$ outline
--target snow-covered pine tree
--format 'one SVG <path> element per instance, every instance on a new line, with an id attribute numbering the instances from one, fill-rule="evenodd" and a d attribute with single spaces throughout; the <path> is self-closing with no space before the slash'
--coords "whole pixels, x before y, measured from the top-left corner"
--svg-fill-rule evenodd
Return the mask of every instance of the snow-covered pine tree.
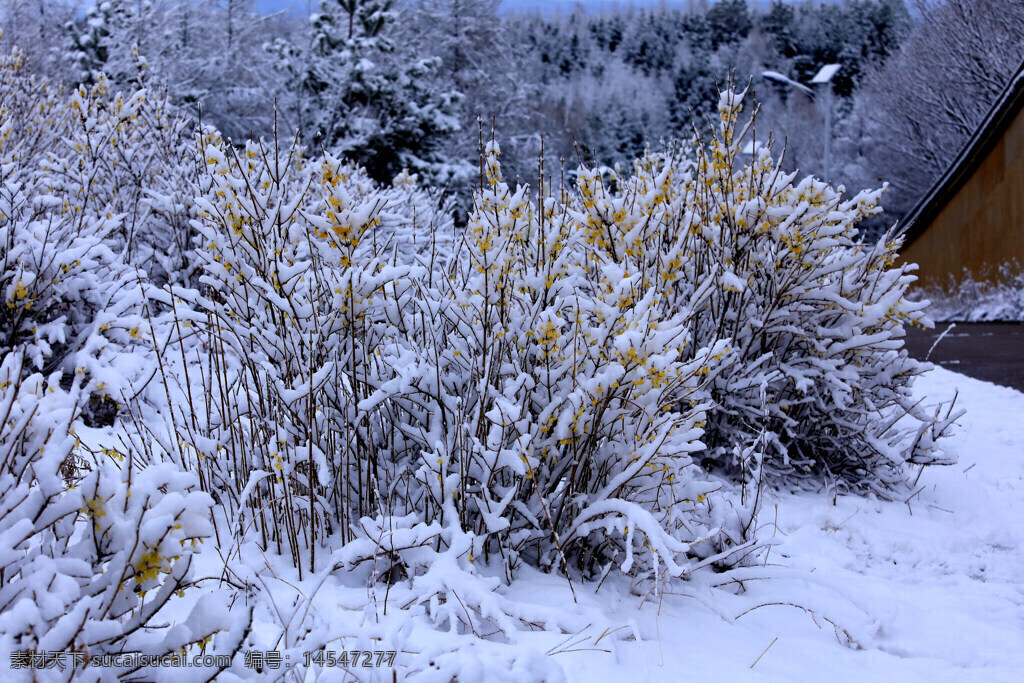
<path id="1" fill-rule="evenodd" d="M 395 17 L 392 0 L 321 0 L 319 13 L 311 17 L 312 37 L 301 87 L 304 92 L 302 119 L 312 141 L 362 166 L 374 180 L 386 185 L 404 169 L 421 175 L 429 182 L 443 184 L 450 171 L 439 151 L 444 137 L 459 129 L 455 106 L 459 96 L 455 91 L 433 91 L 432 78 L 440 65 L 439 60 L 396 53 L 389 32 Z"/>
<path id="2" fill-rule="evenodd" d="M 149 3 L 138 3 L 131 0 L 102 0 L 95 3 L 87 9 L 83 19 L 67 23 L 68 44 L 65 52 L 67 61 L 74 65 L 72 83 L 92 84 L 100 73 L 119 81 L 133 72 L 132 65 L 124 60 L 125 53 L 142 38 L 140 27 L 148 21 L 152 8 Z"/>
<path id="3" fill-rule="evenodd" d="M 720 0 L 708 7 L 705 15 L 712 49 L 716 49 L 721 45 L 740 42 L 747 36 L 753 25 L 746 0 Z"/>
<path id="4" fill-rule="evenodd" d="M 440 92 L 458 92 L 462 95 L 457 107 L 461 131 L 474 130 L 478 118 L 495 123 L 507 136 L 530 132 L 533 123 L 527 110 L 529 84 L 517 77 L 516 52 L 498 12 L 498 0 L 424 0 L 404 5 L 394 28 L 402 50 L 410 50 L 421 56 L 432 55 L 442 60 L 433 77 L 433 87 Z M 464 134 L 444 136 L 441 153 L 452 165 L 452 180 L 467 195 L 477 172 L 476 158 L 478 151 L 473 136 Z M 532 164 L 535 159 L 523 159 Z"/>
<path id="5" fill-rule="evenodd" d="M 71 66 L 58 73 L 68 82 L 91 84 L 102 71 L 115 89 L 132 87 L 135 83 L 139 55 L 149 61 L 149 85 L 158 84 L 196 119 L 201 110 L 203 121 L 217 125 L 228 135 L 237 138 L 271 132 L 274 121 L 274 94 L 284 85 L 266 77 L 273 59 L 264 47 L 284 26 L 279 17 L 264 17 L 255 12 L 252 0 L 230 0 L 224 3 L 189 0 L 149 0 L 145 2 L 130 0 L 102 0 L 91 5 L 85 15 L 69 22 L 66 28 L 68 62 Z"/>

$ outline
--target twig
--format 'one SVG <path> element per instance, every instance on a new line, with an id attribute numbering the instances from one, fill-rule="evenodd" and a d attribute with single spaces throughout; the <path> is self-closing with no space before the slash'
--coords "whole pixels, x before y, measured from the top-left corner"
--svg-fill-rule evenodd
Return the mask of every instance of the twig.
<path id="1" fill-rule="evenodd" d="M 904 502 L 909 505 L 911 500 L 916 497 L 923 491 L 925 487 L 921 486 L 914 491 Z"/>
<path id="2" fill-rule="evenodd" d="M 775 503 L 774 507 L 775 507 L 774 525 L 773 538 L 776 538 L 778 534 L 778 528 L 777 524 L 778 518 L 778 503 Z M 769 545 L 766 551 L 765 557 L 763 565 L 765 568 L 767 565 L 771 549 L 771 545 Z M 740 585 L 742 586 L 742 582 Z"/>
<path id="3" fill-rule="evenodd" d="M 467 622 L 471 630 L 476 637 L 480 637 L 475 628 L 472 621 L 469 611 L 464 603 L 458 595 L 456 591 L 453 588 L 452 593 L 456 598 L 462 607 L 465 613 L 467 618 Z"/>
<path id="4" fill-rule="evenodd" d="M 939 343 L 950 331 L 956 327 L 956 323 L 953 322 L 941 333 L 929 349 L 926 355 L 925 359 L 926 363 L 929 359 L 931 354 L 934 349 Z"/>
<path id="5" fill-rule="evenodd" d="M 778 639 L 778 635 L 765 649 L 753 663 L 751 664 L 749 668 L 752 669 L 775 643 Z"/>

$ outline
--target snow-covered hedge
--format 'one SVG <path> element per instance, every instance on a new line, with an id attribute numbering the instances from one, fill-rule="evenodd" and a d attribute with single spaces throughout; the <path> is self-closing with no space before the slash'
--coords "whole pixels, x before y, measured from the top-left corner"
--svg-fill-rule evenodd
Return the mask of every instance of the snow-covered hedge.
<path id="1" fill-rule="evenodd" d="M 69 128 L 58 131 L 55 148 L 44 156 L 40 168 L 48 193 L 63 197 L 71 212 L 93 217 L 115 217 L 119 224 L 108 240 L 118 253 L 157 281 L 187 278 L 193 260 L 189 218 L 192 199 L 196 193 L 196 174 L 188 119 L 179 112 L 159 88 L 150 87 L 145 77 L 145 62 L 140 60 L 137 87 L 128 93 L 112 92 L 108 81 L 101 75 L 91 87 L 80 86 L 72 91 L 64 104 L 69 111 Z"/>
<path id="2" fill-rule="evenodd" d="M 522 563 L 595 578 L 615 568 L 649 577 L 678 576 L 751 549 L 750 508 L 742 512 L 715 497 L 720 485 L 702 475 L 690 454 L 700 451 L 707 370 L 723 357 L 725 344 L 715 343 L 684 358 L 681 351 L 691 342 L 685 325 L 708 292 L 698 292 L 684 309 L 664 310 L 655 282 L 631 276 L 587 240 L 587 231 L 562 194 L 545 190 L 539 212 L 523 187 L 514 192 L 501 180 L 496 144 L 487 149 L 488 184 L 478 194 L 468 230 L 448 257 L 436 237 L 451 226 L 422 223 L 430 249 L 413 260 L 392 247 L 390 225 L 410 227 L 431 219 L 429 198 L 408 188 L 375 188 L 334 158 L 305 161 L 297 149 L 254 143 L 235 151 L 207 129 L 200 134 L 204 194 L 197 200 L 202 290 L 171 287 L 151 296 L 174 314 L 162 367 L 171 437 L 162 446 L 168 458 L 197 472 L 204 487 L 226 506 L 234 543 L 290 556 L 300 575 L 337 565 L 371 581 L 414 578 L 411 602 L 421 604 L 438 627 L 460 628 L 476 617 L 502 628 L 525 622 L 492 594 L 495 585 L 478 574 L 477 566 L 498 567 L 508 582 Z"/>
<path id="3" fill-rule="evenodd" d="M 75 221 L 107 220 L 110 246 L 132 264 L 158 279 L 184 277 L 190 261 L 191 234 L 188 223 L 191 200 L 196 193 L 196 170 L 191 151 L 188 120 L 171 103 L 166 93 L 148 83 L 145 60 L 136 54 L 137 77 L 131 93 L 112 92 L 108 80 L 101 74 L 91 87 L 80 86 L 68 92 L 47 80 L 26 75 L 24 58 L 17 48 L 0 55 L 0 99 L 3 103 L 3 120 L 0 124 L 0 160 L 4 181 L 27 183 L 36 202 L 43 196 L 51 197 L 55 206 Z"/>
<path id="4" fill-rule="evenodd" d="M 103 78 L 91 90 L 81 87 L 66 95 L 60 87 L 24 74 L 25 63 L 18 49 L 0 56 L 0 221 L 0 356 L 25 346 L 30 370 L 86 375 L 86 389 L 96 397 L 109 397 L 112 404 L 134 396 L 133 385 L 141 370 L 126 351 L 143 345 L 148 334 L 142 306 L 141 281 L 147 274 L 136 267 L 151 268 L 157 276 L 184 275 L 181 259 L 188 258 L 188 231 L 181 226 L 188 211 L 188 197 L 194 194 L 194 163 L 188 155 L 181 161 L 183 119 L 175 115 L 166 99 L 143 88 L 129 97 L 111 94 Z"/>
<path id="5" fill-rule="evenodd" d="M 957 279 L 951 275 L 946 283 L 920 288 L 914 291 L 915 298 L 929 302 L 929 315 L 937 321 L 978 322 L 1024 322 L 1024 266 L 1014 261 L 1001 265 L 995 272 L 980 273 L 977 279 L 967 270 Z"/>
<path id="6" fill-rule="evenodd" d="M 267 544 L 289 551 L 296 563 L 331 534 L 347 539 L 356 520 L 380 510 L 376 465 L 382 460 L 359 402 L 369 394 L 367 383 L 376 381 L 378 348 L 386 337 L 399 335 L 404 307 L 410 298 L 413 254 L 422 250 L 424 263 L 442 263 L 453 239 L 448 213 L 406 175 L 390 188 L 377 188 L 362 172 L 328 156 L 315 163 L 305 160 L 297 143 L 285 149 L 255 141 L 236 151 L 211 129 L 204 129 L 198 139 L 203 194 L 197 200 L 198 261 L 202 268 L 201 290 L 170 288 L 161 301 L 177 317 L 169 338 L 181 341 L 183 363 L 166 369 L 165 380 L 174 396 L 173 430 L 179 435 L 166 449 L 182 464 L 195 462 L 208 487 L 239 517 L 243 528 L 253 522 Z M 315 549 L 307 562 L 317 564 Z M 212 354 L 212 373 L 206 370 Z"/>
<path id="7" fill-rule="evenodd" d="M 13 614 L 0 623 L 0 636 L 14 648 L 169 651 L 195 645 L 229 622 L 218 607 L 196 622 L 201 628 L 148 629 L 174 592 L 189 586 L 190 542 L 215 531 L 225 559 L 257 549 L 288 557 L 298 577 L 344 569 L 350 578 L 395 584 L 405 607 L 423 612 L 438 629 L 509 632 L 542 617 L 499 596 L 524 564 L 590 581 L 617 570 L 651 582 L 741 562 L 759 548 L 755 521 L 762 486 L 784 477 L 831 481 L 885 495 L 906 465 L 945 462 L 936 442 L 956 416 L 909 400 L 912 379 L 925 369 L 902 350 L 903 325 L 929 325 L 921 305 L 905 299 L 912 267 L 895 265 L 896 238 L 861 242 L 856 223 L 875 213 L 880 189 L 848 197 L 815 179 L 785 174 L 765 147 L 748 161 L 739 152 L 752 124 L 738 122 L 745 94 L 728 87 L 717 104 L 721 123 L 705 137 L 644 157 L 610 184 L 599 169 L 580 168 L 571 186 L 511 187 L 502 178 L 499 146 L 493 139 L 482 149 L 481 176 L 465 232 L 455 231 L 449 210 L 405 172 L 386 188 L 330 155 L 308 160 L 299 144 L 257 141 L 235 148 L 211 128 L 198 131 L 191 161 L 182 154 L 183 120 L 151 90 L 111 96 L 104 78 L 67 96 L 20 74 L 17 52 L 0 70 L 12 107 L 0 124 L 0 215 L 3 359 L 0 492 L 15 535 L 2 536 L 0 596 Z M 129 449 L 76 457 L 72 424 L 91 395 L 132 401 L 136 429 L 124 432 Z M 30 594 L 49 561 L 61 588 L 52 600 Z M 283 641 L 292 650 L 321 648 L 324 635 L 312 629 Z M 227 573 L 253 589 L 260 576 L 226 559 Z M 233 652 L 245 636 L 247 618 L 240 618 L 225 638 Z M 151 268 L 163 286 L 154 287 L 138 264 Z"/>
<path id="8" fill-rule="evenodd" d="M 184 614 L 180 607 L 165 609 L 190 588 L 193 545 L 211 533 L 211 500 L 195 476 L 172 463 L 153 461 L 144 450 L 90 452 L 75 435 L 75 428 L 101 397 L 113 405 L 133 397 L 147 374 L 138 353 L 153 353 L 142 291 L 145 274 L 133 267 L 133 248 L 144 243 L 166 255 L 181 245 L 161 244 L 142 236 L 148 226 L 165 235 L 172 226 L 157 227 L 156 214 L 170 206 L 158 192 L 175 177 L 156 161 L 181 129 L 165 115 L 150 116 L 141 93 L 128 99 L 108 95 L 102 81 L 92 90 L 79 89 L 67 97 L 60 88 L 23 74 L 24 59 L 17 50 L 0 56 L 0 407 L 0 649 L 82 653 L 86 658 L 133 650 L 157 656 L 204 648 L 217 632 L 233 629 L 216 644 L 233 653 L 249 628 L 244 614 L 230 619 L 226 601 L 199 601 L 187 623 L 169 627 L 169 613 Z M 76 674 L 78 680 L 112 680 L 133 671 L 96 668 Z M 71 670 L 39 673 L 41 680 L 67 680 Z"/>

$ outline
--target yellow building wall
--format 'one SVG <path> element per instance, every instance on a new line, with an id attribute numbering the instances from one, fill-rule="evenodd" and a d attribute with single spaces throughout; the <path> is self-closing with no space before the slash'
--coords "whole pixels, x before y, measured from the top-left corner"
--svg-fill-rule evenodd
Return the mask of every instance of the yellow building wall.
<path id="1" fill-rule="evenodd" d="M 964 267 L 977 279 L 987 276 L 991 279 L 997 266 L 1015 259 L 1024 266 L 1024 109 L 1022 109 L 996 146 L 973 175 L 953 197 L 920 236 L 903 250 L 902 256 L 905 261 L 919 264 L 920 284 L 946 283 L 950 273 L 959 279 Z"/>

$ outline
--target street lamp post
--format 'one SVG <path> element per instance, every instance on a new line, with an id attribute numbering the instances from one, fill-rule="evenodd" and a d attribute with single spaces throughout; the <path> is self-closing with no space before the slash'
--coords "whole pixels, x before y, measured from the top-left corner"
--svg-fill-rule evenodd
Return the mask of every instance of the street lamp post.
<path id="1" fill-rule="evenodd" d="M 832 93 L 831 82 L 836 73 L 840 70 L 841 64 L 825 64 L 811 80 L 811 85 L 825 85 L 824 108 L 824 174 L 826 181 L 830 180 L 831 172 L 831 121 Z M 761 74 L 765 79 L 785 84 L 802 92 L 810 98 L 815 101 L 815 91 L 806 85 L 793 80 L 778 72 L 772 71 L 766 71 Z"/>

